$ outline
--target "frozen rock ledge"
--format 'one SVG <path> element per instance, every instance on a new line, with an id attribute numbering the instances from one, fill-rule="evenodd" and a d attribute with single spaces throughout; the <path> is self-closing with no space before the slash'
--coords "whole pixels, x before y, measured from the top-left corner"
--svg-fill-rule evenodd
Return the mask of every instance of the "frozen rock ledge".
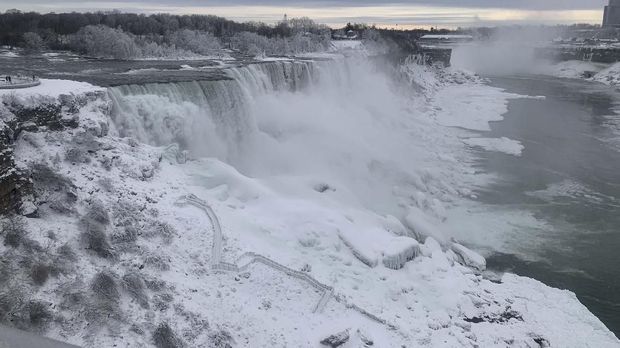
<path id="1" fill-rule="evenodd" d="M 486 261 L 484 257 L 458 243 L 452 243 L 451 249 L 458 257 L 460 262 L 465 265 L 476 269 L 483 272 L 486 268 Z"/>

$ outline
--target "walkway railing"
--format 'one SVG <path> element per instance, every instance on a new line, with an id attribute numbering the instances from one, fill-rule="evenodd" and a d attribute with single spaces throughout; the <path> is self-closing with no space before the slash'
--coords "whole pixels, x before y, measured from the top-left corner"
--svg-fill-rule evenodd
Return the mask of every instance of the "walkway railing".
<path id="1" fill-rule="evenodd" d="M 265 256 L 252 252 L 246 252 L 239 257 L 236 264 L 226 262 L 222 261 L 222 232 L 220 222 L 212 208 L 204 201 L 192 194 L 180 197 L 174 204 L 180 206 L 192 205 L 204 211 L 209 218 L 214 235 L 212 249 L 212 269 L 230 272 L 243 272 L 249 268 L 253 263 L 261 263 L 271 268 L 307 283 L 323 294 L 313 309 L 313 313 L 321 313 L 328 302 L 332 297 L 338 302 L 343 304 L 348 308 L 354 310 L 373 321 L 387 326 L 393 330 L 397 330 L 396 326 L 358 306 L 348 302 L 344 296 L 339 295 L 335 295 L 333 287 L 326 285 L 322 283 L 305 272 L 295 270 L 285 266 Z M 247 261 L 241 266 L 238 264 L 244 259 Z"/>

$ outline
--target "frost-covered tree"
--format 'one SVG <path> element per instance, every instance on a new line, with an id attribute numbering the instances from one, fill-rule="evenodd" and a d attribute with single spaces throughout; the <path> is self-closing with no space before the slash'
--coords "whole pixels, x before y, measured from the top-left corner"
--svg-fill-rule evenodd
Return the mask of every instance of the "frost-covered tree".
<path id="1" fill-rule="evenodd" d="M 292 38 L 288 39 L 288 51 L 284 53 L 291 53 L 295 54 L 307 52 L 312 52 L 323 51 L 327 48 L 329 44 L 329 40 L 326 40 L 323 36 L 306 32 L 300 32 L 295 34 Z"/>
<path id="2" fill-rule="evenodd" d="M 249 32 L 241 32 L 232 37 L 231 41 L 233 48 L 238 50 L 244 53 L 254 56 L 259 56 L 269 54 L 273 51 L 273 43 L 267 37 L 259 35 L 255 33 Z"/>
<path id="3" fill-rule="evenodd" d="M 186 50 L 203 55 L 211 55 L 217 52 L 221 48 L 221 44 L 219 40 L 209 32 L 184 29 L 171 33 L 167 39 L 168 43 L 177 47 L 178 48 Z"/>
<path id="4" fill-rule="evenodd" d="M 90 25 L 82 28 L 76 34 L 72 36 L 71 42 L 71 46 L 75 49 L 84 54 L 96 57 L 124 59 L 128 59 L 140 57 L 141 53 L 133 38 L 119 29 L 115 29 L 102 25 Z"/>
<path id="5" fill-rule="evenodd" d="M 137 40 L 137 43 L 142 53 L 142 57 L 147 58 L 156 58 L 177 59 L 181 59 L 185 58 L 194 57 L 198 55 L 194 53 L 174 46 L 169 45 L 165 43 L 158 44 L 157 42 L 145 40 Z"/>
<path id="6" fill-rule="evenodd" d="M 276 55 L 297 54 L 307 52 L 325 51 L 329 44 L 329 34 L 315 34 L 308 32 L 299 31 L 293 37 L 274 37 L 270 38 L 251 32 L 244 32 L 236 34 L 231 40 L 233 48 L 249 55 L 255 56 L 268 55 Z"/>

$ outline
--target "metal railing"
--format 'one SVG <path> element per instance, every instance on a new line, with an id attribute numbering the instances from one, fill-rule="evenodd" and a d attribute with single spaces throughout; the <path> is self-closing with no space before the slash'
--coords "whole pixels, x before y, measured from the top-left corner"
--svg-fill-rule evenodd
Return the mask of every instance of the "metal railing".
<path id="1" fill-rule="evenodd" d="M 295 270 L 285 266 L 265 256 L 252 252 L 247 252 L 238 257 L 236 264 L 226 262 L 222 261 L 222 236 L 221 225 L 217 216 L 211 207 L 204 201 L 192 194 L 178 198 L 174 205 L 181 206 L 192 205 L 204 211 L 207 215 L 211 223 L 214 236 L 212 248 L 213 252 L 212 261 L 212 269 L 230 272 L 244 272 L 253 264 L 260 263 L 307 283 L 323 294 L 317 303 L 313 308 L 313 313 L 321 313 L 331 298 L 342 304 L 347 308 L 354 310 L 373 321 L 387 326 L 392 330 L 396 330 L 397 326 L 391 324 L 387 321 L 354 304 L 348 302 L 344 296 L 336 295 L 332 287 L 322 283 L 305 272 Z M 248 260 L 241 266 L 238 264 L 244 259 Z"/>

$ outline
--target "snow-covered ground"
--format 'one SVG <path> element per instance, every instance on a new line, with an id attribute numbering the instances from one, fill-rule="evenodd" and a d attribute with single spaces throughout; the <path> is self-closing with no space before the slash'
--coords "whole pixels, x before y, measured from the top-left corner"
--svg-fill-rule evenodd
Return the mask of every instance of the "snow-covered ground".
<path id="1" fill-rule="evenodd" d="M 612 86 L 616 86 L 620 84 L 620 63 L 611 64 L 599 63 L 595 63 L 583 61 L 566 61 L 552 64 L 546 64 L 540 68 L 540 73 L 547 75 L 563 78 L 583 79 L 601 83 Z"/>
<path id="2" fill-rule="evenodd" d="M 165 322 L 187 346 L 224 346 L 221 341 L 242 347 L 319 347 L 325 337 L 348 330 L 350 339 L 343 347 L 360 347 L 369 339 L 378 347 L 495 347 L 618 347 L 618 339 L 569 292 L 550 288 L 537 281 L 505 273 L 498 282 L 483 277 L 484 259 L 455 241 L 459 206 L 471 195 L 472 186 L 487 179 L 471 168 L 471 154 L 463 142 L 516 155 L 523 147 L 507 139 L 472 138 L 471 131 L 488 131 L 488 122 L 501 120 L 509 98 L 522 98 L 484 85 L 480 79 L 462 72 L 406 67 L 419 94 L 404 93 L 364 60 L 319 63 L 279 61 L 233 70 L 234 81 L 217 85 L 192 83 L 114 89 L 80 109 L 80 128 L 57 132 L 21 133 L 16 145 L 16 163 L 25 169 L 44 164 L 69 181 L 77 200 L 63 209 L 52 203 L 64 200 L 62 192 L 52 191 L 46 202 L 40 201 L 40 217 L 25 219 L 29 237 L 55 255 L 67 244 L 76 257 L 66 271 L 31 289 L 33 298 L 54 304 L 58 319 L 46 335 L 88 347 L 151 346 Z M 16 96 L 75 94 L 99 90 L 87 84 L 48 80 L 37 90 L 15 91 Z M 254 263 L 238 273 L 211 268 L 214 263 L 242 264 L 248 253 L 257 253 L 274 263 Z M 94 221 L 103 227 L 107 251 L 84 242 L 84 228 Z M 315 281 L 333 288 L 322 311 L 314 310 L 325 294 L 285 269 L 305 273 Z M 208 204 L 209 210 L 174 203 L 189 193 Z M 300 86 L 295 77 L 316 74 L 304 89 L 290 91 L 282 84 Z M 213 105 L 212 95 L 188 95 L 197 90 L 214 91 L 222 105 Z M 164 143 L 185 138 L 186 153 Z M 16 273 L 14 282 L 28 284 L 29 273 Z M 0 244 L 0 255 L 17 252 Z M 91 313 L 97 307 L 107 316 Z M 101 297 L 101 279 L 107 284 Z"/>
<path id="3" fill-rule="evenodd" d="M 29 99 L 42 96 L 48 98 L 53 98 L 55 99 L 62 95 L 79 95 L 91 92 L 104 91 L 105 89 L 100 87 L 94 86 L 88 83 L 75 81 L 63 80 L 40 79 L 41 84 L 37 86 L 18 90 L 6 89 L 0 91 L 0 97 L 10 95 L 14 95 L 22 99 Z"/>
<path id="4" fill-rule="evenodd" d="M 611 65 L 602 70 L 600 70 L 597 74 L 592 77 L 592 80 L 613 86 L 616 86 L 620 84 L 620 62 L 615 64 Z"/>
<path id="5" fill-rule="evenodd" d="M 558 77 L 565 78 L 572 78 L 577 79 L 586 78 L 587 74 L 594 75 L 604 70 L 608 66 L 607 64 L 587 62 L 585 61 L 565 61 L 553 64 L 547 65 L 548 70 L 546 74 Z"/>

